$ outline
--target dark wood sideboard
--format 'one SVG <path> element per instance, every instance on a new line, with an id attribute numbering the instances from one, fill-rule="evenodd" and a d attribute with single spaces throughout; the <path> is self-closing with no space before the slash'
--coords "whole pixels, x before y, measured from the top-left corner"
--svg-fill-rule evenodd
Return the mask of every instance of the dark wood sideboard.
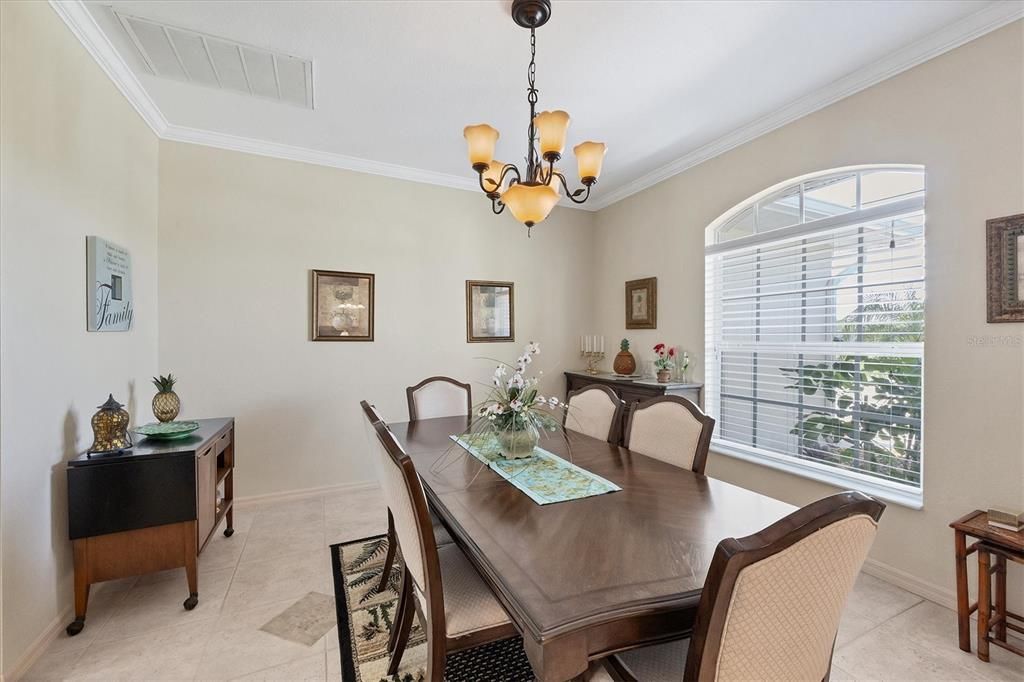
<path id="1" fill-rule="evenodd" d="M 684 383 L 680 382 L 658 383 L 654 378 L 645 378 L 623 379 L 609 373 L 589 374 L 585 372 L 566 371 L 567 393 L 595 383 L 608 386 L 626 403 L 627 409 L 634 403 L 663 395 L 677 395 L 688 399 L 703 409 L 703 383 Z"/>
<path id="2" fill-rule="evenodd" d="M 81 455 L 67 463 L 69 531 L 74 553 L 75 619 L 67 628 L 68 635 L 76 635 L 84 628 L 90 584 L 179 567 L 185 567 L 189 592 L 183 608 L 190 610 L 198 604 L 197 558 L 221 521 L 226 520 L 225 537 L 233 535 L 233 470 L 235 462 L 234 418 L 198 419 L 199 429 L 186 438 L 174 440 L 141 439 L 131 450 L 109 455 Z M 223 496 L 217 495 L 222 485 Z"/>

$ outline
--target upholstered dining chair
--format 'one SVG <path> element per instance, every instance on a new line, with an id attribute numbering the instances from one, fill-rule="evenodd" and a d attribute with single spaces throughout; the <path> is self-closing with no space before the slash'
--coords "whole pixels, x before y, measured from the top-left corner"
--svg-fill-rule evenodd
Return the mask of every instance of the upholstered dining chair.
<path id="1" fill-rule="evenodd" d="M 388 675 L 396 675 L 415 618 L 418 613 L 427 638 L 427 659 L 426 674 L 428 682 L 442 682 L 448 653 L 515 636 L 517 632 L 500 603 L 460 549 L 454 544 L 439 546 L 435 540 L 422 484 L 411 460 L 386 425 L 365 400 L 361 404 L 371 430 L 375 453 L 374 461 L 387 503 L 393 514 L 395 531 L 405 564 L 403 583 L 393 627 L 397 630 L 397 641 L 389 664 Z"/>
<path id="2" fill-rule="evenodd" d="M 568 393 L 566 402 L 568 407 L 564 414 L 563 425 L 565 429 L 586 435 L 612 443 L 618 443 L 622 420 L 622 415 L 625 405 L 615 392 L 606 386 L 598 384 L 591 384 Z"/>
<path id="3" fill-rule="evenodd" d="M 470 415 L 472 408 L 471 385 L 449 377 L 441 376 L 432 376 L 406 389 L 410 421 L 441 417 Z"/>
<path id="4" fill-rule="evenodd" d="M 816 501 L 755 534 L 721 541 L 715 551 L 701 596 L 692 638 L 628 651 L 605 660 L 604 671 L 593 665 L 588 679 L 650 682 L 760 680 L 828 680 L 835 640 L 842 611 L 875 536 L 878 521 L 886 505 L 858 492 L 844 492 Z"/>
<path id="5" fill-rule="evenodd" d="M 469 416 L 472 410 L 471 387 L 469 383 L 463 383 L 449 377 L 435 376 L 426 379 L 406 389 L 409 417 L 410 421 L 439 417 L 458 416 Z M 393 518 L 389 509 L 387 535 L 388 545 L 380 581 L 378 585 L 378 593 L 386 588 L 395 557 L 397 543 L 395 539 Z M 452 540 L 443 526 L 432 514 L 438 544 L 450 544 Z"/>
<path id="6" fill-rule="evenodd" d="M 698 473 L 703 474 L 715 422 L 713 418 L 705 414 L 692 402 L 679 396 L 665 395 L 655 397 L 635 404 L 631 409 L 626 425 L 623 443 L 627 449 Z"/>

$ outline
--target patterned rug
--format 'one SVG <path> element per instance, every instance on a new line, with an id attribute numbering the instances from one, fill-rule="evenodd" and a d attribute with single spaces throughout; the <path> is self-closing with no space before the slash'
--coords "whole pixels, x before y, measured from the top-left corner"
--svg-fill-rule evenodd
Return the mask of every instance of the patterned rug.
<path id="1" fill-rule="evenodd" d="M 377 592 L 387 548 L 387 538 L 383 535 L 332 545 L 332 562 L 336 596 L 339 646 L 343 682 L 420 682 L 426 679 L 426 647 L 425 636 L 417 619 L 414 623 L 398 674 L 394 676 L 387 676 L 388 661 L 387 645 L 394 618 L 402 567 L 400 557 L 396 560 L 383 593 Z M 445 682 L 531 682 L 535 679 L 519 638 L 514 638 L 458 652 L 448 656 L 445 673 Z"/>

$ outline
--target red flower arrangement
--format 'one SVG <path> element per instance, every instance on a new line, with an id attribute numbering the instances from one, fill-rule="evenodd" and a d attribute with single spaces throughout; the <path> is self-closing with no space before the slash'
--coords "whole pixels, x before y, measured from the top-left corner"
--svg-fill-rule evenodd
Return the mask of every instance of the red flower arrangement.
<path id="1" fill-rule="evenodd" d="M 673 347 L 668 347 L 663 343 L 658 343 L 653 349 L 657 356 L 654 362 L 655 367 L 661 370 L 665 370 L 670 369 L 676 356 L 676 349 Z"/>

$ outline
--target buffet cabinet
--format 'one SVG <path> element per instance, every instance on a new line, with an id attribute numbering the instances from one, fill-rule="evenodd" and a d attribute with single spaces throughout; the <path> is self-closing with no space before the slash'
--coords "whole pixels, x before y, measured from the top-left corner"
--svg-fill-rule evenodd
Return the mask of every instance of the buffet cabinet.
<path id="1" fill-rule="evenodd" d="M 224 536 L 233 535 L 233 473 L 235 462 L 235 434 L 233 418 L 197 420 L 200 428 L 184 439 L 164 440 L 143 439 L 130 450 L 106 455 L 84 454 L 67 463 L 69 537 L 73 543 L 75 583 L 75 619 L 67 628 L 68 635 L 76 635 L 84 628 L 90 586 L 94 583 L 181 567 L 185 568 L 189 594 L 183 605 L 189 611 L 198 604 L 197 558 L 222 520 L 226 522 Z"/>
<path id="2" fill-rule="evenodd" d="M 660 383 L 653 379 L 646 379 L 642 377 L 621 378 L 614 374 L 606 373 L 591 374 L 584 372 L 566 371 L 567 393 L 592 384 L 601 384 L 609 387 L 625 402 L 628 410 L 634 403 L 663 395 L 677 395 L 688 399 L 703 409 L 703 384 L 678 382 Z"/>

